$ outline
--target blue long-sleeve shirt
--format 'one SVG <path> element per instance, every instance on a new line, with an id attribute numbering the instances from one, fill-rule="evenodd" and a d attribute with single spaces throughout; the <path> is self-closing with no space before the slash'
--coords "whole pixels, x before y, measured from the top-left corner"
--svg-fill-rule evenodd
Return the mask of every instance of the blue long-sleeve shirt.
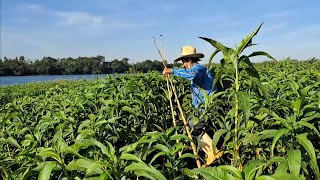
<path id="1" fill-rule="evenodd" d="M 180 76 L 189 80 L 191 80 L 191 87 L 192 99 L 194 107 L 198 108 L 201 102 L 204 101 L 204 97 L 200 89 L 200 88 L 206 91 L 207 94 L 210 95 L 217 90 L 216 89 L 212 90 L 212 87 L 214 79 L 210 72 L 207 68 L 202 65 L 198 64 L 193 65 L 190 69 L 184 69 L 172 68 L 172 74 L 178 76 Z"/>

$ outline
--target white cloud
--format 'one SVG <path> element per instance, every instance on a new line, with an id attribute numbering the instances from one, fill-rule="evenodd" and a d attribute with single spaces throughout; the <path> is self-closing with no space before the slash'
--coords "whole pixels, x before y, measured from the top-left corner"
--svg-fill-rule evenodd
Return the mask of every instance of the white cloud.
<path id="1" fill-rule="evenodd" d="M 97 31 L 97 28 L 106 30 L 106 28 L 110 29 L 115 28 L 121 29 L 136 28 L 143 28 L 153 26 L 156 24 L 153 22 L 142 21 L 136 22 L 131 20 L 129 21 L 126 19 L 120 19 L 108 17 L 104 15 L 100 15 L 89 12 L 83 11 L 63 11 L 55 9 L 51 9 L 46 7 L 39 4 L 27 4 L 25 3 L 18 6 L 18 10 L 26 15 L 30 12 L 34 14 L 40 14 L 43 16 L 53 17 L 54 24 L 52 22 L 49 24 L 53 24 L 67 26 L 83 26 L 87 29 L 88 28 L 95 28 Z M 22 18 L 25 23 L 29 22 L 30 23 L 37 20 L 33 16 L 33 18 L 26 16 Z"/>
<path id="2" fill-rule="evenodd" d="M 62 24 L 71 25 L 84 25 L 95 26 L 99 26 L 104 24 L 104 18 L 101 16 L 94 15 L 87 12 L 60 12 L 56 11 L 58 12 L 53 12 L 63 21 L 59 22 Z"/>
<path id="3" fill-rule="evenodd" d="M 47 10 L 44 7 L 38 4 L 29 4 L 23 3 L 25 4 L 22 4 L 18 6 L 18 10 L 25 12 L 39 13 L 43 13 Z"/>
<path id="4" fill-rule="evenodd" d="M 265 14 L 264 17 L 267 18 L 276 18 L 287 17 L 293 14 L 293 12 L 288 10 L 284 10 L 284 11 L 273 12 Z"/>
<path id="5" fill-rule="evenodd" d="M 17 7 L 20 12 L 27 13 L 31 13 L 44 15 L 49 16 L 53 16 L 57 22 L 57 24 L 70 25 L 75 25 L 98 26 L 102 25 L 104 22 L 104 17 L 87 12 L 81 11 L 61 11 L 48 8 L 43 6 L 39 4 L 30 4 L 25 3 L 21 4 Z M 25 16 L 24 20 L 26 21 L 27 18 Z"/>

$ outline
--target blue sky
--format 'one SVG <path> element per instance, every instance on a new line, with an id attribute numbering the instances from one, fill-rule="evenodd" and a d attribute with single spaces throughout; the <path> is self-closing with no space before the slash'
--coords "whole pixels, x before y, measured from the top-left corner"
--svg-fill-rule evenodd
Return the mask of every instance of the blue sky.
<path id="1" fill-rule="evenodd" d="M 189 45 L 196 47 L 198 52 L 204 53 L 205 57 L 202 62 L 206 64 L 211 52 L 215 49 L 209 44 L 197 37 L 201 36 L 215 39 L 228 46 L 233 47 L 240 42 L 243 37 L 253 31 L 260 23 L 264 22 L 262 29 L 254 39 L 259 45 L 244 52 L 249 53 L 255 50 L 264 50 L 278 59 L 289 57 L 300 59 L 315 57 L 320 58 L 320 0 L 244 0 L 240 1 L 202 0 L 121 0 L 1 0 L 1 40 L 0 57 L 14 57 L 23 55 L 30 59 L 42 58 L 44 56 L 50 56 L 56 58 L 103 55 L 108 60 L 129 58 L 132 63 L 148 59 L 155 60 L 160 58 L 153 44 L 153 35 L 159 40 L 159 34 L 163 35 L 163 44 L 166 58 L 170 62 L 179 55 L 182 46 Z M 258 61 L 266 58 L 259 58 Z M 218 57 L 214 62 L 218 62 Z"/>

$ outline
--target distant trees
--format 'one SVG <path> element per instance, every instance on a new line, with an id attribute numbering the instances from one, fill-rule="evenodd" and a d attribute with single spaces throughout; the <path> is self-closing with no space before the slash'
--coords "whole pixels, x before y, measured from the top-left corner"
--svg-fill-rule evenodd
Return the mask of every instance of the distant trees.
<path id="1" fill-rule="evenodd" d="M 129 58 L 124 58 L 120 60 L 116 59 L 110 61 L 106 61 L 105 57 L 98 55 L 99 56 L 87 57 L 79 57 L 74 59 L 70 57 L 66 58 L 57 59 L 50 57 L 43 57 L 40 61 L 39 59 L 32 61 L 27 59 L 23 56 L 18 57 L 20 58 L 9 59 L 6 57 L 3 59 L 0 58 L 0 76 L 7 75 L 51 75 L 74 74 L 102 74 L 125 73 L 137 73 L 141 72 L 145 73 L 151 71 L 157 71 L 161 72 L 163 68 L 162 62 L 155 60 L 145 60 L 145 61 L 132 64 L 129 64 Z M 172 63 L 167 66 L 172 66 Z"/>

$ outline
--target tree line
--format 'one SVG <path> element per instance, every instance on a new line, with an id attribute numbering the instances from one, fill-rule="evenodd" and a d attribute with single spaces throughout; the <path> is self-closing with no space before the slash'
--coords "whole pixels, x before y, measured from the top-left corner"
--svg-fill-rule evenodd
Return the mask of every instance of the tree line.
<path id="1" fill-rule="evenodd" d="M 163 65 L 161 61 L 155 60 L 147 60 L 140 62 L 130 64 L 128 58 L 124 58 L 120 60 L 116 59 L 110 61 L 106 61 L 105 57 L 99 55 L 91 57 L 65 58 L 57 59 L 50 57 L 44 57 L 41 59 L 32 60 L 28 60 L 23 56 L 17 57 L 12 59 L 10 58 L 4 57 L 4 59 L 0 59 L 0 76 L 11 75 L 15 75 L 19 76 L 26 75 L 50 75 L 85 74 L 103 74 L 126 73 L 138 73 L 142 72 L 145 73 L 151 71 L 159 71 L 159 72 L 163 70 Z M 167 64 L 168 67 L 172 67 L 174 64 Z"/>

